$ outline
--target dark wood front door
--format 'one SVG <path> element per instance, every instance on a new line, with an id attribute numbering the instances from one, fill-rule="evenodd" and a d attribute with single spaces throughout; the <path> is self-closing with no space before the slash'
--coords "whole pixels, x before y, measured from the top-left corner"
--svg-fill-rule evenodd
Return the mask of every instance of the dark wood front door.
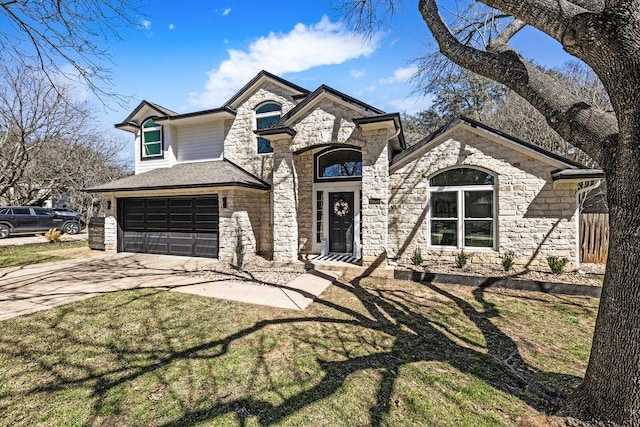
<path id="1" fill-rule="evenodd" d="M 352 252 L 353 245 L 354 225 L 354 192 L 331 192 L 329 195 L 329 232 L 330 236 L 329 243 L 329 252 L 348 253 Z"/>

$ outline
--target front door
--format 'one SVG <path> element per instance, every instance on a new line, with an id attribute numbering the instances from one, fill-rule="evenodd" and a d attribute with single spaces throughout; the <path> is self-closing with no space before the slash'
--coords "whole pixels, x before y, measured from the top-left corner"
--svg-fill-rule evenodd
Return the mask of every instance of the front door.
<path id="1" fill-rule="evenodd" d="M 339 253 L 351 253 L 353 249 L 354 221 L 354 192 L 329 192 L 329 251 Z"/>

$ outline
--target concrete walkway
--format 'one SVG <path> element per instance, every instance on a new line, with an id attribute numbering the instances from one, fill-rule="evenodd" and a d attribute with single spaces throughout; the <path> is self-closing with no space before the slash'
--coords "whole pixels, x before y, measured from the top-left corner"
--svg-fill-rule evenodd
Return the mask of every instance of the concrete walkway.
<path id="1" fill-rule="evenodd" d="M 186 273 L 204 267 L 216 265 L 217 261 L 209 259 L 141 254 L 109 254 L 90 250 L 89 255 L 71 260 L 0 269 L 0 320 L 51 308 L 76 301 L 107 293 L 136 288 L 156 288 L 248 303 L 300 310 L 304 309 L 339 276 L 333 273 L 306 272 L 285 286 L 270 286 L 221 282 L 207 282 L 203 277 L 193 277 Z"/>

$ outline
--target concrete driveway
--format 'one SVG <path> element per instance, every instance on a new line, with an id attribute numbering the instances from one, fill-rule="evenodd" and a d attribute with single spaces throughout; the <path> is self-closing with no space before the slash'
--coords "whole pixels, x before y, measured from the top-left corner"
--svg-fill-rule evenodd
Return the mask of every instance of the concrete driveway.
<path id="1" fill-rule="evenodd" d="M 304 273 L 285 286 L 271 286 L 217 282 L 207 282 L 203 277 L 193 277 L 185 273 L 209 266 L 214 266 L 219 261 L 211 259 L 124 253 L 110 254 L 91 250 L 87 256 L 71 260 L 0 269 L 0 320 L 38 311 L 103 294 L 133 288 L 152 288 L 189 293 L 217 298 L 298 310 L 305 308 L 337 277 L 322 273 Z"/>

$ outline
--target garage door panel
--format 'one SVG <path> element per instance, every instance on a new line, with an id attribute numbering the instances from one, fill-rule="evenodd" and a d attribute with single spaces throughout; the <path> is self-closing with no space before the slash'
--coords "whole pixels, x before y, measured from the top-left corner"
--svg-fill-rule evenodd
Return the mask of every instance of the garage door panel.
<path id="1" fill-rule="evenodd" d="M 219 245 L 218 238 L 219 220 L 217 195 L 201 198 L 157 198 L 135 199 L 119 199 L 122 207 L 121 216 L 122 238 L 121 250 L 131 252 L 137 252 L 209 257 L 217 257 Z"/>

